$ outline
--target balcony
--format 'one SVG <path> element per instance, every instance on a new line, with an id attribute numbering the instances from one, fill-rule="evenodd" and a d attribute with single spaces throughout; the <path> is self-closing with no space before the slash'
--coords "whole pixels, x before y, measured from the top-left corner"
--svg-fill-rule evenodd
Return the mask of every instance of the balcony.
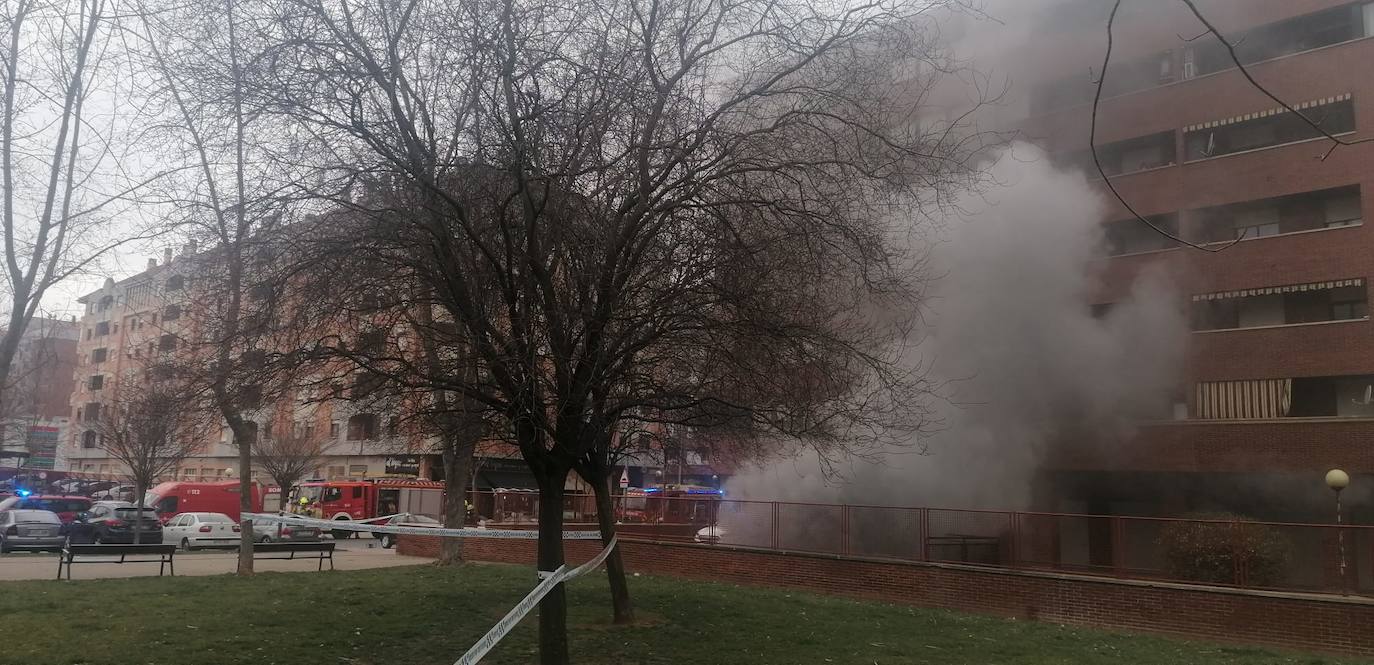
<path id="1" fill-rule="evenodd" d="M 1368 319 L 1367 293 L 1363 277 L 1313 283 L 1263 287 L 1194 295 L 1192 299 L 1192 327 L 1195 332 L 1205 332 Z"/>

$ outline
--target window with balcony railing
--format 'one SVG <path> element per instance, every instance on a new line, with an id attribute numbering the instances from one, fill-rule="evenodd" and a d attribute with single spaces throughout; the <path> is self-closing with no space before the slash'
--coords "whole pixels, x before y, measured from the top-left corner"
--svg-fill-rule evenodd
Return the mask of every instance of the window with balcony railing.
<path id="1" fill-rule="evenodd" d="M 1322 133 L 1313 128 L 1312 123 L 1328 134 L 1336 135 L 1356 131 L 1353 99 L 1347 94 L 1293 105 L 1297 113 L 1281 108 L 1261 110 L 1226 119 L 1212 121 L 1184 128 L 1184 161 L 1194 161 L 1288 144 L 1321 137 Z"/>
<path id="2" fill-rule="evenodd" d="M 1362 224 L 1362 207 L 1361 188 L 1357 185 L 1329 189 L 1211 207 L 1192 211 L 1188 215 L 1188 235 L 1195 242 L 1222 242 L 1242 238 L 1246 239 Z"/>
<path id="3" fill-rule="evenodd" d="M 1362 277 L 1324 282 L 1256 288 L 1196 295 L 1192 299 L 1192 324 L 1195 331 L 1225 330 L 1363 319 L 1368 319 L 1368 300 L 1365 281 Z"/>

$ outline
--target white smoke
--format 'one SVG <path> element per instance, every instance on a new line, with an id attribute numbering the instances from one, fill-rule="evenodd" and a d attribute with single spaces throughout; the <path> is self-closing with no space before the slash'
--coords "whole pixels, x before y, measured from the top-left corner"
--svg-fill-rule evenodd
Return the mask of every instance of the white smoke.
<path id="1" fill-rule="evenodd" d="M 1004 509 L 1027 508 L 1032 500 L 1031 478 L 1057 441 L 1112 441 L 1140 418 L 1164 414 L 1179 371 L 1187 330 L 1179 296 L 1164 273 L 1143 273 L 1126 296 L 1099 317 L 1089 307 L 1100 286 L 1097 271 L 1101 263 L 1103 205 L 1081 173 L 1056 171 L 1037 148 L 1017 143 L 990 168 L 998 187 L 960 198 L 930 252 L 937 278 L 923 307 L 927 336 L 911 360 L 927 365 L 938 380 L 946 381 L 948 404 L 941 407 L 946 427 L 927 441 L 928 455 L 896 450 L 878 462 L 856 460 L 841 468 L 838 477 L 824 477 L 816 460 L 804 457 L 748 471 L 730 479 L 726 493 L 736 498 Z"/>

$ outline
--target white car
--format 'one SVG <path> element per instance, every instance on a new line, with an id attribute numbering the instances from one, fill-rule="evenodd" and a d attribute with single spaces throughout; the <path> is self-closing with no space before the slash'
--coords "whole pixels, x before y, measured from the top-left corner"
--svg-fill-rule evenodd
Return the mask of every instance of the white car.
<path id="1" fill-rule="evenodd" d="M 694 537 L 694 541 L 698 543 L 716 544 L 722 542 L 726 536 L 726 528 L 720 525 L 712 525 L 703 528 L 697 531 Z"/>
<path id="2" fill-rule="evenodd" d="M 240 526 L 224 513 L 193 512 L 179 514 L 169 520 L 162 530 L 163 544 L 178 544 L 182 550 L 188 551 L 200 547 L 237 547 L 241 542 Z"/>

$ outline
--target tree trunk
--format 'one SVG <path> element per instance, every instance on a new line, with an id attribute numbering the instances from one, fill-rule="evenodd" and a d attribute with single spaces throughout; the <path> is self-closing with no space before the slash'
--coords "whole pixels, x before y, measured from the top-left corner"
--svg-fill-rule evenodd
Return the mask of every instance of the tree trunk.
<path id="1" fill-rule="evenodd" d="M 447 528 L 462 528 L 465 523 L 469 473 L 473 465 L 473 445 L 459 438 L 467 439 L 466 432 L 461 431 L 447 436 L 452 438 L 445 442 L 443 453 L 444 475 L 444 503 L 443 526 Z M 441 538 L 441 549 L 438 561 L 439 565 L 454 565 L 462 562 L 462 538 Z"/>
<path id="2" fill-rule="evenodd" d="M 253 511 L 251 469 L 252 469 L 251 442 L 249 437 L 240 435 L 235 431 L 236 440 L 240 442 L 239 448 L 240 502 L 240 524 L 241 534 L 237 570 L 237 574 L 245 576 L 254 574 L 254 534 L 251 520 L 245 516 Z"/>
<path id="3" fill-rule="evenodd" d="M 135 502 L 133 544 L 141 544 L 143 508 L 146 491 L 146 483 L 141 482 L 136 482 L 135 491 Z"/>
<path id="4" fill-rule="evenodd" d="M 621 549 L 617 546 L 608 556 L 605 562 L 613 609 L 613 620 L 615 624 L 628 624 L 633 622 L 634 616 Z M 615 534 L 615 519 L 614 502 L 610 487 L 612 480 L 607 473 L 602 478 L 589 481 L 594 490 L 600 534 L 603 546 L 608 545 Z"/>
<path id="5" fill-rule="evenodd" d="M 540 478 L 537 567 L 539 571 L 553 572 L 565 563 L 562 535 L 565 471 L 560 475 L 555 473 L 548 477 Z M 541 665 L 566 665 L 570 662 L 566 627 L 567 615 L 567 602 L 565 584 L 558 584 L 539 604 L 539 644 Z"/>

